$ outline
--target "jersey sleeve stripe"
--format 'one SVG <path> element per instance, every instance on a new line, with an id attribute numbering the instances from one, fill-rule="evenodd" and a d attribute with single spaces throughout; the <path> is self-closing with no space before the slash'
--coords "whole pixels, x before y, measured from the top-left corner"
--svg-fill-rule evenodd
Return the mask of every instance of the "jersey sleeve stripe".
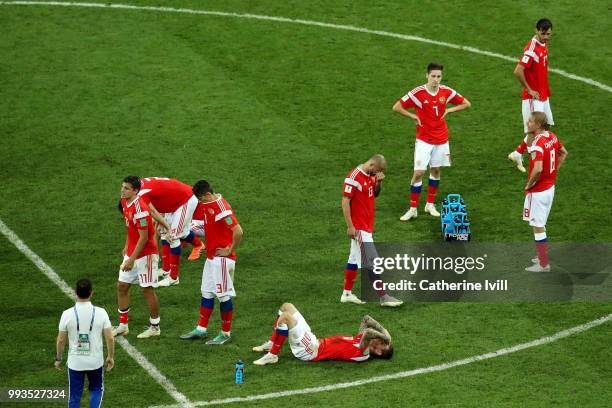
<path id="1" fill-rule="evenodd" d="M 536 151 L 542 153 L 540 154 L 544 154 L 544 153 L 543 149 L 539 146 L 532 146 L 527 148 L 529 153 Z"/>
<path id="2" fill-rule="evenodd" d="M 524 52 L 524 55 L 531 57 L 537 63 L 539 63 L 539 59 L 538 55 L 534 52 L 530 50 Z"/>
<path id="3" fill-rule="evenodd" d="M 418 108 L 422 109 L 422 105 L 421 101 L 417 98 L 416 97 L 412 92 L 410 92 L 408 94 L 409 97 Z"/>
<path id="4" fill-rule="evenodd" d="M 143 211 L 145 212 L 137 212 L 134 216 L 134 220 L 137 220 L 149 216 L 149 212 L 147 211 Z"/>
<path id="5" fill-rule="evenodd" d="M 223 218 L 233 214 L 234 213 L 230 210 L 225 210 L 215 216 L 215 222 L 220 220 Z"/>
<path id="6" fill-rule="evenodd" d="M 351 178 L 346 178 L 344 183 L 355 187 L 360 191 L 362 191 L 362 184 L 357 181 Z"/>

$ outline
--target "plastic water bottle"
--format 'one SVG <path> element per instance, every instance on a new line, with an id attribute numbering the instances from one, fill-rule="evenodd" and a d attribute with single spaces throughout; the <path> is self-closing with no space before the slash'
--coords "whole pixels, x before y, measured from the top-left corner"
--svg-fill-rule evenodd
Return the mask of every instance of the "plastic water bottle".
<path id="1" fill-rule="evenodd" d="M 238 361 L 235 366 L 235 380 L 236 384 L 243 384 L 244 376 L 244 364 L 242 360 L 238 360 Z"/>

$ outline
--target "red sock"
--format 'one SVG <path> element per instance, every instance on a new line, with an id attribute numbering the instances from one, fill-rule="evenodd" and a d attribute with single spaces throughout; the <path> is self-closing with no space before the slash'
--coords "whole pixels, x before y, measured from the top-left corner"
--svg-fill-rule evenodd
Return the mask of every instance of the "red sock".
<path id="1" fill-rule="evenodd" d="M 211 315 L 213 311 L 213 309 L 202 306 L 200 306 L 200 316 L 198 324 L 198 326 L 205 327 L 207 327 Z"/>
<path id="2" fill-rule="evenodd" d="M 128 324 L 129 316 L 128 317 L 129 312 L 129 308 L 125 310 L 123 310 L 119 309 L 119 320 L 120 324 L 126 325 Z"/>
<path id="3" fill-rule="evenodd" d="M 193 247 L 199 247 L 203 245 L 203 244 L 200 238 L 199 237 L 194 235 L 193 239 L 191 243 Z"/>
<path id="4" fill-rule="evenodd" d="M 523 155 L 527 148 L 526 142 L 523 140 L 516 149 L 516 150 L 519 154 Z"/>
<path id="5" fill-rule="evenodd" d="M 169 257 L 170 259 L 169 263 L 170 271 L 170 277 L 175 280 L 178 278 L 179 273 L 180 259 L 180 255 L 174 254 L 175 253 L 170 253 Z"/>
<path id="6" fill-rule="evenodd" d="M 167 272 L 171 271 L 170 270 L 170 249 L 169 245 L 164 245 L 162 244 L 161 254 L 162 260 L 162 269 Z"/>
<path id="7" fill-rule="evenodd" d="M 430 184 L 429 183 L 428 190 L 427 203 L 434 203 L 436 194 L 438 189 L 438 184 L 436 183 L 440 181 L 439 180 L 435 180 L 436 181 L 435 186 L 431 183 L 433 180 L 430 180 Z"/>
<path id="8" fill-rule="evenodd" d="M 544 242 L 536 242 L 536 249 L 538 256 L 540 266 L 544 267 L 548 265 L 549 263 L 547 249 L 547 241 L 542 241 Z"/>
<path id="9" fill-rule="evenodd" d="M 351 291 L 352 291 L 357 275 L 358 271 L 357 270 L 345 269 L 344 274 L 345 275 L 344 280 L 344 290 Z"/>
<path id="10" fill-rule="evenodd" d="M 225 332 L 230 332 L 231 328 L 232 321 L 233 315 L 233 310 L 225 311 L 221 310 L 221 314 L 222 326 L 221 330 Z"/>
<path id="11" fill-rule="evenodd" d="M 275 329 L 276 334 L 273 346 L 272 347 L 269 352 L 277 356 L 288 335 L 288 329 L 286 324 L 281 324 L 283 325 L 278 326 L 276 330 Z"/>
<path id="12" fill-rule="evenodd" d="M 273 343 L 276 341 L 276 330 L 278 322 L 280 315 L 277 315 L 273 328 L 273 331 L 271 336 L 270 339 Z"/>

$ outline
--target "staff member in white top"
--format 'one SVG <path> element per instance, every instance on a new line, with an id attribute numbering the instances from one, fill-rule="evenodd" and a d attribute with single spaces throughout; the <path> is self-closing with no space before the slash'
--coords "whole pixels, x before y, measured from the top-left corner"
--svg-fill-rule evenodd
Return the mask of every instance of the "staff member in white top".
<path id="1" fill-rule="evenodd" d="M 89 379 L 90 402 L 90 408 L 100 407 L 104 390 L 103 373 L 103 365 L 109 372 L 114 366 L 114 339 L 108 313 L 102 308 L 93 306 L 91 302 L 92 290 L 92 284 L 90 280 L 85 278 L 78 281 L 76 285 L 77 302 L 74 306 L 64 311 L 61 317 L 56 345 L 57 349 L 55 367 L 58 371 L 61 367 L 62 358 L 67 337 L 69 342 L 69 349 L 67 362 L 69 383 L 69 408 L 79 407 L 84 385 L 85 375 Z M 104 365 L 102 335 L 103 333 L 107 346 L 107 354 L 106 363 Z"/>

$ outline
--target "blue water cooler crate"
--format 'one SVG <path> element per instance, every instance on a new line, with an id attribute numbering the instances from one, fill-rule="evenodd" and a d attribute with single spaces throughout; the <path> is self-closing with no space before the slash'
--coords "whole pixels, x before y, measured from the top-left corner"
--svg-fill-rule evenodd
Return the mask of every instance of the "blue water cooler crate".
<path id="1" fill-rule="evenodd" d="M 446 241 L 470 241 L 471 239 L 470 221 L 467 212 L 467 207 L 464 200 L 460 194 L 449 194 L 443 201 L 441 215 L 441 226 L 443 239 Z"/>

